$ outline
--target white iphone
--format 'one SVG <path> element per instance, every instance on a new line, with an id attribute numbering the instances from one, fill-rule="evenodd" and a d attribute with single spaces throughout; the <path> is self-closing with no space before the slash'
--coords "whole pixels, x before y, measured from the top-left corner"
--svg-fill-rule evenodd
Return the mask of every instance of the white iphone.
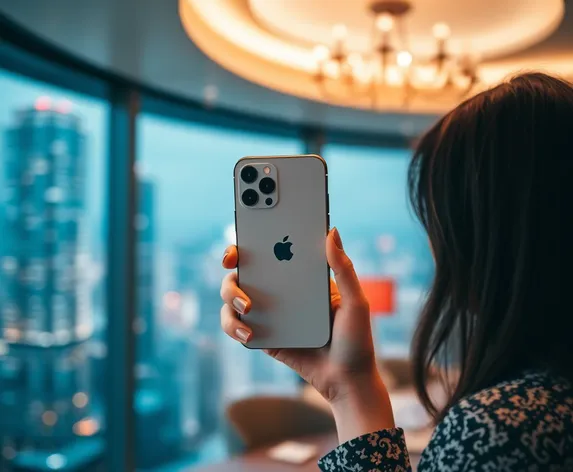
<path id="1" fill-rule="evenodd" d="M 329 227 L 327 168 L 325 161 L 316 155 L 244 157 L 236 165 L 234 171 L 235 199 L 235 217 L 238 253 L 238 284 L 252 299 L 252 309 L 243 319 L 254 332 L 246 347 L 253 348 L 320 348 L 329 343 L 331 335 L 330 290 L 330 271 L 326 259 L 325 242 Z"/>

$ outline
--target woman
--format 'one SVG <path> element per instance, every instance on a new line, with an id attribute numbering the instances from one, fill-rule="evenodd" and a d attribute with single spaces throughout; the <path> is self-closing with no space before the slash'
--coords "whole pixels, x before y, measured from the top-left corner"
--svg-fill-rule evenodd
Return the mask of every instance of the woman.
<path id="1" fill-rule="evenodd" d="M 419 463 L 418 471 L 499 471 L 573 470 L 573 315 L 570 308 L 568 274 L 573 268 L 573 88 L 566 82 L 542 74 L 524 74 L 470 99 L 442 118 L 420 141 L 408 171 L 411 202 L 428 235 L 435 263 L 435 274 L 413 342 L 414 377 L 419 397 L 436 422 L 435 432 Z M 267 353 L 295 370 L 324 396 L 333 410 L 341 445 L 318 462 L 322 471 L 398 471 L 411 469 L 402 429 L 395 427 L 389 395 L 376 368 L 368 305 L 336 228 L 327 237 L 326 252 L 338 289 L 333 291 L 332 308 L 334 315 L 332 343 L 320 351 L 272 350 Z M 223 306 L 221 318 L 224 331 L 241 342 L 252 336 L 248 326 L 249 297 L 238 287 L 234 272 L 225 278 L 222 287 Z M 439 366 L 449 391 L 447 405 L 435 405 L 427 392 L 427 380 L 434 367 Z M 237 248 L 229 247 L 222 262 L 227 269 L 237 266 Z M 447 373 L 451 365 L 457 372 L 455 379 Z M 247 314 L 242 323 L 235 314 Z"/>

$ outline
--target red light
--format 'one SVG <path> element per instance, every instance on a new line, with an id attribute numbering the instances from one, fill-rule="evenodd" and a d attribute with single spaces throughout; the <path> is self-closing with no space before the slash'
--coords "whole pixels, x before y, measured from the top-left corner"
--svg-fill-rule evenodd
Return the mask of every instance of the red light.
<path id="1" fill-rule="evenodd" d="M 35 109 L 38 111 L 46 111 L 50 109 L 51 105 L 51 101 L 49 97 L 42 96 L 44 97 L 38 97 L 35 103 Z"/>
<path id="2" fill-rule="evenodd" d="M 378 277 L 368 277 L 359 279 L 364 293 L 369 303 L 371 312 L 373 316 L 390 315 L 395 312 L 396 285 L 394 280 L 390 278 Z"/>
<path id="3" fill-rule="evenodd" d="M 56 110 L 60 113 L 65 114 L 69 114 L 72 110 L 72 103 L 68 100 L 63 100 L 57 104 Z"/>

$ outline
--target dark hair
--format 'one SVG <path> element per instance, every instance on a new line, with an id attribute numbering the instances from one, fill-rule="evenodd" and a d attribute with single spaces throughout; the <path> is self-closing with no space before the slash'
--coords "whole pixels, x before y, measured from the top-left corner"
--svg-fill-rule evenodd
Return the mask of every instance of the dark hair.
<path id="1" fill-rule="evenodd" d="M 413 341 L 413 365 L 416 388 L 423 404 L 436 420 L 442 419 L 448 408 L 463 397 L 527 368 L 546 368 L 572 379 L 573 365 L 573 311 L 570 306 L 573 288 L 567 284 L 567 273 L 573 271 L 573 88 L 565 81 L 539 73 L 518 76 L 466 101 L 442 118 L 420 141 L 409 169 L 409 191 L 413 208 L 428 234 L 435 261 L 435 274 Z M 449 401 L 444 407 L 435 405 L 428 393 L 427 380 L 437 364 L 445 374 L 444 379 L 449 386 Z M 455 382 L 451 380 L 452 365 L 457 372 Z"/>

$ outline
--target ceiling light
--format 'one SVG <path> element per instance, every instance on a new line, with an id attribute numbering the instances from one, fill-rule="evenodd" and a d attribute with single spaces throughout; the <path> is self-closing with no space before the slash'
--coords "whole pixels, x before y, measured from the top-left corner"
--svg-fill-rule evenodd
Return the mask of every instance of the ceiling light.
<path id="1" fill-rule="evenodd" d="M 406 51 L 399 51 L 396 58 L 397 65 L 403 68 L 405 68 L 409 67 L 412 62 L 412 56 L 410 52 Z"/>
<path id="2" fill-rule="evenodd" d="M 388 32 L 393 29 L 394 24 L 394 20 L 391 14 L 389 13 L 381 13 L 376 19 L 376 26 L 380 31 L 384 32 Z"/>
<path id="3" fill-rule="evenodd" d="M 436 39 L 444 40 L 448 38 L 450 36 L 451 32 L 450 27 L 445 23 L 441 22 L 435 24 L 432 29 L 433 34 Z"/>
<path id="4" fill-rule="evenodd" d="M 313 55 L 315 59 L 319 62 L 325 61 L 329 57 L 330 53 L 329 48 L 326 46 L 321 44 L 316 46 L 315 46 L 313 50 Z"/>
<path id="5" fill-rule="evenodd" d="M 337 79 L 340 75 L 340 66 L 337 62 L 333 61 L 330 61 L 325 64 L 324 71 L 326 75 L 332 78 Z"/>
<path id="6" fill-rule="evenodd" d="M 413 90 L 417 93 L 427 91 L 434 93 L 441 90 L 450 93 L 452 84 L 462 89 L 462 94 L 469 92 L 477 83 L 477 61 L 465 61 L 463 55 L 455 56 L 451 53 L 448 40 L 451 34 L 450 26 L 443 22 L 435 23 L 431 31 L 436 41 L 435 53 L 429 57 L 415 58 L 412 52 L 396 46 L 411 43 L 403 32 L 399 35 L 385 34 L 392 30 L 398 21 L 402 21 L 412 9 L 412 4 L 407 0 L 377 0 L 369 6 L 376 28 L 370 41 L 373 46 L 367 51 L 353 51 L 347 40 L 348 28 L 342 23 L 336 24 L 332 29 L 333 45 L 331 51 L 324 45 L 315 46 L 314 53 L 317 63 L 316 79 L 320 82 L 323 93 L 332 96 L 329 86 L 330 82 L 339 81 L 340 85 L 332 88 L 335 93 L 349 93 L 343 90 L 351 86 L 352 96 L 372 95 L 372 104 L 377 101 L 376 97 L 379 93 L 379 85 L 388 86 L 403 86 L 405 103 Z"/>

